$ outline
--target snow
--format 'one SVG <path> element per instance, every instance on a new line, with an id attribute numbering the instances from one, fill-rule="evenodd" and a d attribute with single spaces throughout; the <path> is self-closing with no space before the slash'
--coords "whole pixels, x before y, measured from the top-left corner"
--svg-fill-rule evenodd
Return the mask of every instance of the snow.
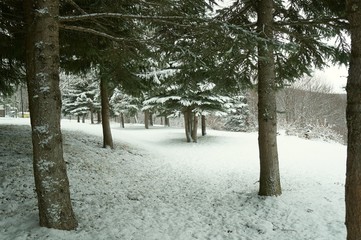
<path id="1" fill-rule="evenodd" d="M 156 127 L 146 130 L 140 125 L 126 125 L 125 129 L 120 128 L 119 123 L 112 125 L 112 134 L 116 144 L 116 150 L 102 149 L 101 125 L 83 124 L 68 120 L 62 120 L 64 148 L 64 157 L 67 163 L 73 205 L 79 224 L 78 229 L 73 231 L 61 231 L 39 227 L 36 196 L 33 181 L 29 119 L 20 119 L 0 118 L 0 165 L 1 169 L 0 182 L 0 239 L 75 239 L 79 240 L 98 239 L 132 239 L 136 240 L 169 239 L 234 239 L 249 240 L 268 239 L 287 240 L 292 239 L 333 240 L 346 239 L 346 232 L 344 224 L 344 187 L 346 152 L 346 147 L 336 143 L 306 140 L 281 134 L 278 138 L 281 179 L 283 194 L 278 197 L 265 198 L 257 196 L 259 171 L 257 133 L 238 133 L 207 130 L 208 136 L 198 138 L 200 143 L 186 143 L 183 129 Z"/>

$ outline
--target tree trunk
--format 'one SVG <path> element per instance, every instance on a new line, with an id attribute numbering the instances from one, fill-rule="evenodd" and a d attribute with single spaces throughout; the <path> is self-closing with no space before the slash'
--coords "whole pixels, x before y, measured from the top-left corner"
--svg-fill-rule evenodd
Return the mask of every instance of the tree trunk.
<path id="1" fill-rule="evenodd" d="M 101 122 L 101 111 L 98 110 L 97 113 L 97 123 L 100 124 Z"/>
<path id="2" fill-rule="evenodd" d="M 202 136 L 206 136 L 207 132 L 206 134 L 206 118 L 203 114 L 201 117 L 201 124 L 202 132 Z"/>
<path id="3" fill-rule="evenodd" d="M 149 129 L 149 110 L 145 110 L 144 113 L 144 121 L 145 129 Z"/>
<path id="4" fill-rule="evenodd" d="M 94 124 L 94 112 L 92 108 L 91 107 L 90 114 L 91 124 Z"/>
<path id="5" fill-rule="evenodd" d="M 186 108 L 183 113 L 184 117 L 184 123 L 185 131 L 187 142 L 191 142 L 191 124 L 190 120 L 191 116 L 191 111 L 189 111 L 189 108 Z"/>
<path id="6" fill-rule="evenodd" d="M 347 159 L 346 182 L 346 193 L 345 197 L 346 203 L 346 216 L 347 238 L 349 240 L 353 240 L 360 239 L 361 233 L 361 110 L 361 56 L 361 2 L 354 0 L 347 1 L 347 11 L 350 24 L 351 38 L 351 56 L 349 68 L 349 73 L 346 90 L 347 92 L 347 108 L 346 113 L 348 132 Z"/>
<path id="7" fill-rule="evenodd" d="M 195 141 L 195 144 L 198 140 L 197 132 L 198 128 L 198 117 L 196 113 L 194 113 L 193 118 L 193 122 L 192 137 L 194 143 Z"/>
<path id="8" fill-rule="evenodd" d="M 170 122 L 168 117 L 165 117 L 165 125 L 166 127 L 170 127 Z"/>
<path id="9" fill-rule="evenodd" d="M 70 198 L 69 183 L 67 175 L 66 166 L 63 156 L 62 134 L 60 126 L 61 112 L 61 95 L 59 85 L 59 30 L 57 21 L 59 13 L 59 0 L 39 1 L 28 0 L 23 2 L 25 17 L 25 21 L 27 26 L 26 49 L 26 74 L 29 96 L 29 102 L 32 132 L 33 154 L 33 162 L 35 185 L 38 201 L 40 226 L 64 230 L 71 230 L 77 228 L 77 222 L 72 207 Z"/>
<path id="10" fill-rule="evenodd" d="M 120 117 L 121 123 L 122 128 L 125 128 L 124 113 L 122 113 L 124 112 L 120 113 Z"/>
<path id="11" fill-rule="evenodd" d="M 86 114 L 83 114 L 82 117 L 82 123 L 85 123 Z"/>
<path id="12" fill-rule="evenodd" d="M 277 127 L 276 104 L 275 68 L 273 50 L 270 42 L 264 42 L 259 44 L 258 49 L 258 103 L 259 145 L 260 167 L 260 184 L 259 195 L 266 196 L 274 196 L 281 195 L 281 190 L 277 146 Z M 258 20 L 257 24 L 260 35 L 267 40 L 273 40 L 273 34 L 272 26 L 273 18 L 273 0 L 260 0 L 258 7 Z"/>
<path id="13" fill-rule="evenodd" d="M 153 113 L 149 113 L 149 122 L 150 126 L 154 126 L 153 119 Z"/>
<path id="14" fill-rule="evenodd" d="M 102 119 L 103 139 L 103 147 L 105 148 L 110 147 L 112 150 L 114 147 L 113 142 L 110 125 L 110 119 L 109 121 L 110 116 L 109 111 L 109 106 L 108 89 L 107 82 L 102 76 L 100 82 L 101 102 L 101 111 Z"/>
<path id="15" fill-rule="evenodd" d="M 77 122 L 80 123 L 80 115 L 77 115 Z"/>

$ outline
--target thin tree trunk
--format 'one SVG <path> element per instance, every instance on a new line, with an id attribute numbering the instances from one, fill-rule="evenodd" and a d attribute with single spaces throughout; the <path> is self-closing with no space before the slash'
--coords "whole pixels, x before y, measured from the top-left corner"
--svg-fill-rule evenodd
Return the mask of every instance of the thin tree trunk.
<path id="1" fill-rule="evenodd" d="M 124 114 L 125 113 L 121 112 L 120 115 L 121 124 L 122 128 L 125 128 Z"/>
<path id="2" fill-rule="evenodd" d="M 149 129 L 149 110 L 145 110 L 144 113 L 144 121 L 145 129 Z"/>
<path id="3" fill-rule="evenodd" d="M 205 136 L 207 134 L 206 131 L 206 118 L 203 114 L 201 117 L 201 124 L 202 132 L 202 136 Z"/>
<path id="4" fill-rule="evenodd" d="M 59 13 L 59 0 L 39 1 L 28 0 L 23 2 L 27 29 L 26 48 L 26 75 L 28 87 L 32 133 L 33 153 L 33 164 L 36 190 L 38 202 L 40 226 L 64 230 L 71 230 L 77 228 L 77 222 L 72 207 L 70 198 L 69 183 L 67 175 L 66 166 L 63 156 L 62 134 L 60 129 L 61 109 L 61 95 L 59 85 L 59 30 L 57 21 Z M 36 18 L 33 13 L 37 13 Z"/>
<path id="5" fill-rule="evenodd" d="M 349 73 L 346 90 L 347 92 L 347 108 L 346 113 L 348 132 L 347 159 L 346 182 L 345 190 L 346 192 L 345 198 L 346 204 L 346 216 L 347 240 L 358 240 L 361 236 L 361 110 L 361 56 L 361 2 L 354 0 L 347 1 L 347 10 L 351 33 L 351 56 L 349 68 Z"/>
<path id="6" fill-rule="evenodd" d="M 77 122 L 80 123 L 80 115 L 77 115 Z"/>
<path id="7" fill-rule="evenodd" d="M 109 119 L 110 117 L 109 110 L 109 106 L 108 89 L 107 82 L 102 76 L 100 82 L 101 102 L 101 111 L 102 119 L 103 139 L 103 147 L 105 148 L 109 147 L 112 149 L 114 148 Z"/>
<path id="8" fill-rule="evenodd" d="M 184 123 L 186 138 L 187 142 L 191 142 L 191 127 L 190 118 L 189 114 L 190 116 L 190 111 L 187 109 L 189 108 L 185 109 L 183 113 L 184 117 Z"/>
<path id="9" fill-rule="evenodd" d="M 90 114 L 91 124 L 94 124 L 94 112 L 92 108 L 90 111 Z"/>
<path id="10" fill-rule="evenodd" d="M 85 123 L 86 114 L 83 114 L 82 117 L 82 123 Z"/>
<path id="11" fill-rule="evenodd" d="M 281 189 L 279 167 L 277 145 L 277 127 L 276 104 L 275 68 L 274 61 L 273 49 L 270 43 L 265 42 L 263 43 L 259 43 L 258 50 L 258 103 L 259 145 L 260 167 L 260 182 L 259 195 L 266 196 L 274 196 L 281 195 Z M 273 0 L 260 0 L 258 7 L 258 20 L 257 24 L 260 35 L 267 40 L 273 40 L 273 34 L 272 26 L 273 18 Z"/>
<path id="12" fill-rule="evenodd" d="M 165 126 L 170 127 L 170 122 L 168 117 L 165 117 Z"/>
<path id="13" fill-rule="evenodd" d="M 149 122 L 150 126 L 154 126 L 153 119 L 153 113 L 149 113 Z"/>
<path id="14" fill-rule="evenodd" d="M 195 142 L 195 144 L 198 140 L 197 131 L 198 133 L 198 117 L 196 113 L 194 113 L 193 119 L 193 123 L 192 136 L 193 142 Z"/>
<path id="15" fill-rule="evenodd" d="M 97 112 L 97 123 L 100 124 L 102 120 L 101 119 L 101 112 L 99 109 Z"/>

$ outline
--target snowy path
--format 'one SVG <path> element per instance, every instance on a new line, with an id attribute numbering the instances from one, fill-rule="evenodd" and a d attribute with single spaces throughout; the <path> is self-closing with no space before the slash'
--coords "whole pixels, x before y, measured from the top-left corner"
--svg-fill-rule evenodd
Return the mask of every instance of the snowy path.
<path id="1" fill-rule="evenodd" d="M 64 147 L 72 190 L 73 203 L 80 225 L 77 231 L 64 232 L 37 227 L 36 202 L 29 186 L 31 180 L 31 165 L 29 153 L 18 156 L 8 153 L 7 158 L 12 155 L 12 165 L 0 156 L 2 172 L 11 168 L 16 169 L 22 173 L 15 176 L 20 180 L 13 180 L 13 174 L 6 174 L 2 182 L 2 212 L 7 217 L 0 221 L 0 229 L 0 239 L 150 239 L 240 239 L 244 240 L 271 239 L 285 240 L 294 239 L 338 239 L 345 239 L 344 214 L 344 180 L 346 147 L 338 144 L 302 140 L 294 137 L 279 136 L 280 159 L 283 193 L 281 197 L 264 199 L 257 196 L 258 164 L 257 133 L 229 133 L 210 130 L 208 136 L 200 139 L 198 144 L 185 144 L 183 129 L 152 128 L 148 130 L 134 127 L 121 130 L 117 125 L 113 125 L 113 135 L 118 149 L 114 151 L 98 148 L 101 144 L 101 129 L 99 125 L 79 124 L 65 120 L 62 124 L 64 131 Z M 16 196 L 18 185 L 29 195 L 26 199 Z M 13 196 L 13 200 L 4 200 L 8 194 Z M 83 131 L 94 136 L 80 134 L 76 131 Z M 5 133 L 1 128 L 3 139 L 7 140 Z M 9 146 L 3 142 L 3 152 Z M 27 144 L 22 142 L 21 150 Z M 27 187 L 21 186 L 27 182 Z"/>

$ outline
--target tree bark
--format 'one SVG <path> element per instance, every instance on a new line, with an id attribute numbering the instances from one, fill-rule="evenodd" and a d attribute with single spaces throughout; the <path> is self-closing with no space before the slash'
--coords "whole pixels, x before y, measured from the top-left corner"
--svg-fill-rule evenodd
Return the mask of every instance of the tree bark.
<path id="1" fill-rule="evenodd" d="M 191 136 L 191 124 L 190 120 L 191 116 L 191 110 L 188 109 L 190 108 L 186 108 L 183 112 L 184 118 L 184 123 L 186 138 L 187 142 L 191 142 L 192 137 Z"/>
<path id="2" fill-rule="evenodd" d="M 170 122 L 168 117 L 165 117 L 165 125 L 166 127 L 170 127 Z"/>
<path id="3" fill-rule="evenodd" d="M 33 162 L 35 185 L 38 200 L 39 216 L 40 226 L 64 230 L 71 230 L 77 228 L 77 222 L 72 207 L 70 198 L 69 183 L 67 175 L 66 166 L 63 156 L 62 134 L 60 126 L 61 112 L 61 95 L 59 85 L 59 31 L 58 27 L 59 5 L 59 0 L 42 1 L 29 0 L 23 2 L 27 32 L 26 41 L 26 75 L 28 87 L 32 134 L 33 154 Z"/>
<path id="4" fill-rule="evenodd" d="M 153 113 L 149 113 L 149 122 L 150 126 L 154 126 L 153 119 Z"/>
<path id="5" fill-rule="evenodd" d="M 100 124 L 102 120 L 101 119 L 101 111 L 98 110 L 97 113 L 97 123 Z"/>
<path id="6" fill-rule="evenodd" d="M 361 233 L 361 110 L 361 56 L 361 2 L 354 0 L 347 0 L 347 10 L 351 34 L 351 56 L 347 84 L 346 88 L 347 94 L 347 106 L 346 113 L 348 132 L 347 161 L 345 194 L 346 208 L 346 216 L 347 240 L 353 240 L 360 239 Z"/>
<path id="7" fill-rule="evenodd" d="M 144 113 L 144 121 L 145 129 L 149 129 L 149 110 L 145 110 Z"/>
<path id="8" fill-rule="evenodd" d="M 121 124 L 122 128 L 125 128 L 124 115 L 123 111 L 122 113 L 121 111 L 120 116 Z"/>
<path id="9" fill-rule="evenodd" d="M 197 131 L 198 133 L 198 117 L 196 113 L 194 113 L 193 118 L 193 122 L 192 137 L 193 142 L 195 142 L 195 144 L 198 140 Z"/>
<path id="10" fill-rule="evenodd" d="M 273 17 L 273 0 L 260 0 L 257 8 L 258 20 L 257 25 L 259 34 L 265 39 L 265 42 L 259 43 L 258 50 L 258 113 L 259 135 L 258 141 L 259 143 L 260 169 L 260 182 L 259 195 L 264 196 L 274 196 L 281 195 L 281 189 L 278 158 L 277 143 L 277 127 L 276 104 L 275 68 L 273 50 L 272 45 L 269 41 L 273 39 L 273 31 L 272 27 Z"/>
<path id="11" fill-rule="evenodd" d="M 90 110 L 90 116 L 91 124 L 94 124 L 94 112 L 92 108 Z"/>
<path id="12" fill-rule="evenodd" d="M 206 118 L 203 114 L 201 117 L 201 124 L 202 132 L 202 136 L 206 136 L 207 132 L 206 134 Z"/>
<path id="13" fill-rule="evenodd" d="M 102 76 L 100 82 L 101 102 L 101 113 L 102 119 L 103 139 L 103 148 L 105 148 L 110 147 L 112 150 L 114 147 L 113 142 L 110 125 L 110 119 L 109 121 L 110 115 L 109 107 L 108 88 L 107 82 Z"/>

